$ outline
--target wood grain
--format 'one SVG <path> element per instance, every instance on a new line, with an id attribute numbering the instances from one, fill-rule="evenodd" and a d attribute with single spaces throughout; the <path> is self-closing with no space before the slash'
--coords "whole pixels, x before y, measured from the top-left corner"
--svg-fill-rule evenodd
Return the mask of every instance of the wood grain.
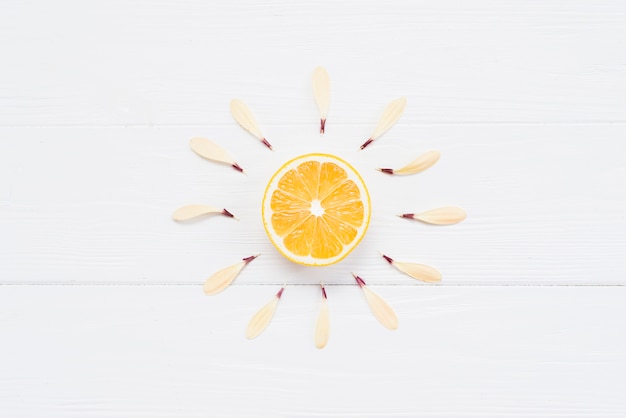
<path id="1" fill-rule="evenodd" d="M 193 124 L 229 121 L 228 104 L 233 97 L 242 97 L 254 110 L 261 125 L 290 122 L 319 124 L 308 116 L 316 110 L 311 95 L 310 73 L 318 64 L 327 67 L 334 87 L 330 120 L 362 125 L 371 123 L 391 99 L 406 94 L 412 115 L 421 122 L 610 122 L 626 120 L 626 86 L 624 82 L 626 5 L 618 1 L 593 2 L 556 0 L 537 2 L 479 0 L 464 4 L 449 0 L 436 2 L 401 0 L 390 6 L 384 3 L 355 1 L 275 1 L 205 2 L 135 1 L 132 5 L 116 0 L 94 6 L 66 0 L 57 3 L 4 1 L 0 15 L 0 53 L 3 58 L 0 81 L 0 125 L 126 125 Z"/>
<path id="2" fill-rule="evenodd" d="M 625 284 L 626 258 L 626 191 L 626 165 L 623 160 L 626 125 L 600 126 L 509 125 L 394 127 L 396 135 L 359 153 L 358 127 L 335 127 L 320 139 L 315 122 L 309 131 L 298 125 L 270 127 L 277 151 L 268 151 L 232 122 L 228 127 L 78 128 L 0 128 L 0 135 L 13 141 L 0 142 L 0 164 L 5 172 L 0 213 L 3 249 L 0 253 L 0 283 L 202 283 L 210 274 L 251 254 L 263 253 L 235 284 L 332 283 L 352 283 L 351 270 L 373 283 L 406 284 L 408 280 L 389 266 L 378 254 L 379 250 L 398 260 L 432 265 L 443 273 L 442 284 Z M 303 269 L 282 258 L 269 242 L 261 224 L 260 208 L 264 187 L 275 170 L 291 157 L 313 151 L 333 152 L 351 163 L 361 172 L 372 196 L 373 212 L 370 229 L 360 246 L 342 263 L 327 268 Z M 236 150 L 249 176 L 198 157 L 188 148 L 188 139 L 201 131 Z M 431 149 L 436 145 L 442 152 L 440 163 L 415 177 L 389 177 L 374 168 L 405 160 L 406 149 Z M 422 211 L 446 205 L 462 206 L 469 216 L 462 224 L 440 227 L 398 218 L 397 213 Z M 222 216 L 181 224 L 171 221 L 171 214 L 177 207 L 196 202 L 217 202 L 239 216 L 240 223 Z"/>
<path id="3" fill-rule="evenodd" d="M 287 287 L 271 325 L 260 337 L 250 342 L 243 336 L 249 318 L 277 289 L 271 286 L 236 287 L 217 297 L 206 297 L 193 286 L 0 286 L 0 332 L 4 339 L 0 347 L 0 404 L 4 411 L 16 411 L 15 417 L 79 416 L 84 417 L 150 416 L 155 417 L 205 417 L 209 415 L 275 417 L 347 416 L 442 417 L 474 416 L 499 417 L 505 415 L 539 417 L 562 415 L 584 417 L 618 417 L 626 411 L 623 376 L 626 372 L 625 289 L 592 287 L 511 287 L 447 288 L 375 287 L 397 310 L 401 325 L 395 332 L 383 328 L 370 313 L 359 287 L 327 286 L 332 332 L 327 347 L 319 351 L 313 344 L 315 319 L 319 308 L 319 287 Z"/>
<path id="4" fill-rule="evenodd" d="M 13 418 L 92 417 L 464 417 L 624 417 L 626 240 L 626 3 L 617 1 L 396 1 L 392 3 L 355 1 L 111 1 L 103 2 L 3 0 L 0 5 L 0 405 L 0 415 Z M 352 163 L 363 175 L 373 199 L 372 225 L 360 247 L 338 266 L 305 270 L 279 257 L 264 234 L 259 211 L 264 185 L 283 161 L 307 152 L 332 152 Z M 387 331 L 372 316 L 349 272 L 354 270 L 391 304 L 401 320 L 398 331 Z M 256 252 L 264 253 L 220 296 L 203 296 L 202 283 L 213 272 Z M 203 159 L 188 149 L 190 137 L 207 136 L 232 152 L 249 176 Z M 286 282 L 285 294 L 271 326 L 252 343 L 244 339 L 245 322 Z M 469 215 L 460 225 L 436 227 L 396 218 L 397 213 L 417 213 L 441 206 L 459 206 Z M 328 70 L 333 91 L 324 136 L 319 137 L 319 114 L 312 96 L 311 71 L 320 64 Z M 247 103 L 276 151 L 271 153 L 233 122 L 228 105 L 237 96 Z M 386 103 L 406 95 L 405 115 L 382 138 L 360 153 L 357 147 L 371 134 Z M 175 208 L 192 203 L 218 204 L 236 213 L 240 222 L 220 216 L 179 224 L 170 219 Z M 397 260 L 432 265 L 444 275 L 441 284 L 424 284 L 402 275 L 378 255 L 379 249 Z M 328 286 L 331 333 L 327 348 L 318 351 L 312 342 L 322 279 Z M 414 176 L 389 178 L 374 168 L 399 167 L 429 149 L 442 151 L 436 166 Z"/>

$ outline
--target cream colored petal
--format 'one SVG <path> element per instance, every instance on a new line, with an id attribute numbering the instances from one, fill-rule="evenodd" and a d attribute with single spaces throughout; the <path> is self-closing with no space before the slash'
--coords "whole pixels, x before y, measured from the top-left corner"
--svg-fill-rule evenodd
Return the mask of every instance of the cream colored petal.
<path id="1" fill-rule="evenodd" d="M 463 209 L 456 207 L 442 207 L 414 215 L 414 218 L 423 222 L 439 225 L 447 225 L 459 223 L 466 218 L 466 213 Z"/>
<path id="2" fill-rule="evenodd" d="M 372 312 L 378 321 L 385 327 L 392 330 L 398 329 L 398 319 L 395 313 L 388 303 L 380 296 L 366 286 L 361 286 L 362 289 Z"/>
<path id="3" fill-rule="evenodd" d="M 226 289 L 234 280 L 246 264 L 245 260 L 225 268 L 215 273 L 208 279 L 206 281 L 203 288 L 206 295 L 214 295 Z"/>
<path id="4" fill-rule="evenodd" d="M 205 138 L 195 137 L 190 140 L 190 145 L 193 151 L 199 155 L 207 159 L 219 162 L 233 165 L 235 162 L 231 156 L 221 147 L 213 142 Z"/>
<path id="5" fill-rule="evenodd" d="M 394 261 L 392 264 L 394 267 L 403 273 L 413 278 L 426 282 L 432 283 L 441 281 L 441 273 L 436 269 L 430 266 L 422 264 L 414 263 L 410 263 L 400 262 Z"/>
<path id="6" fill-rule="evenodd" d="M 190 220 L 197 217 L 208 214 L 217 213 L 222 213 L 223 209 L 207 205 L 187 205 L 177 209 L 173 214 L 173 219 L 176 221 L 183 221 Z"/>
<path id="7" fill-rule="evenodd" d="M 329 109 L 330 99 L 330 82 L 328 72 L 322 67 L 318 67 L 314 70 L 313 77 L 313 87 L 314 97 L 320 112 L 321 119 L 325 120 Z"/>
<path id="8" fill-rule="evenodd" d="M 393 170 L 393 174 L 403 175 L 407 175 L 416 174 L 422 172 L 431 167 L 439 160 L 440 156 L 440 151 L 430 151 L 421 155 L 414 160 L 412 162 L 401 168 L 396 170 Z"/>
<path id="9" fill-rule="evenodd" d="M 330 320 L 328 304 L 327 299 L 323 298 L 320 307 L 320 311 L 316 322 L 314 339 L 316 347 L 320 349 L 325 347 L 327 343 L 329 338 L 330 328 Z"/>
<path id="10" fill-rule="evenodd" d="M 392 101 L 387 107 L 384 111 L 373 134 L 371 136 L 372 139 L 376 139 L 379 137 L 389 129 L 399 120 L 403 113 L 406 105 L 406 97 L 402 97 Z"/>
<path id="11" fill-rule="evenodd" d="M 274 296 L 270 302 L 268 303 L 256 313 L 250 321 L 246 330 L 246 336 L 249 340 L 255 338 L 262 333 L 271 321 L 278 305 L 280 299 L 278 296 Z"/>
<path id="12" fill-rule="evenodd" d="M 264 137 L 257 123 L 253 114 L 247 105 L 242 101 L 238 99 L 233 99 L 230 104 L 230 110 L 233 117 L 240 125 L 242 127 L 260 140 Z"/>

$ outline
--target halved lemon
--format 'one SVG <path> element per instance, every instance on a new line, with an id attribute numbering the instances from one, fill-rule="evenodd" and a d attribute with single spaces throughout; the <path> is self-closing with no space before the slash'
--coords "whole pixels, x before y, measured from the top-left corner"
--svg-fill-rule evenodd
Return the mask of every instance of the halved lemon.
<path id="1" fill-rule="evenodd" d="M 271 241 L 281 254 L 293 262 L 309 266 L 325 266 L 339 262 L 344 258 L 360 243 L 369 225 L 371 201 L 363 179 L 353 167 L 343 160 L 335 156 L 326 154 L 308 154 L 293 159 L 284 164 L 273 176 L 266 187 L 262 205 L 262 213 L 265 230 Z"/>

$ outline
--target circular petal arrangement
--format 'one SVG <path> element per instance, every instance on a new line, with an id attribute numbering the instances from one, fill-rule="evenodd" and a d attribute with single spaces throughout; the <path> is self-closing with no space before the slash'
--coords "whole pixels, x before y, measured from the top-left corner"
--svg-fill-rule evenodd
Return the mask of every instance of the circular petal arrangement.
<path id="1" fill-rule="evenodd" d="M 288 260 L 314 268 L 340 262 L 358 245 L 365 234 L 370 221 L 371 203 L 366 186 L 361 176 L 349 163 L 329 154 L 308 154 L 286 162 L 275 174 L 268 184 L 263 201 L 261 215 L 269 239 L 279 252 Z M 360 276 L 352 273 L 355 282 L 361 289 L 374 317 L 385 327 L 392 330 L 398 327 L 397 315 L 388 303 L 370 288 Z M 246 266 L 261 254 L 246 256 L 241 261 L 217 271 L 206 280 L 203 287 L 205 295 L 214 295 L 226 289 Z M 455 207 L 441 207 L 419 213 L 404 213 L 397 216 L 433 225 L 451 225 L 463 221 L 467 215 L 462 209 Z M 205 138 L 194 137 L 190 141 L 191 149 L 203 158 L 227 165 L 240 172 L 245 171 L 228 152 L 219 145 Z M 320 133 L 324 134 L 330 102 L 330 79 L 326 70 L 319 66 L 313 73 L 313 92 L 320 114 Z M 400 120 L 406 106 L 406 98 L 401 97 L 388 104 L 369 138 L 360 146 L 361 150 L 369 146 Z M 433 266 L 410 262 L 400 262 L 381 252 L 382 259 L 405 275 L 429 284 L 441 281 L 441 274 Z M 265 137 L 249 107 L 240 99 L 233 99 L 230 104 L 231 114 L 238 124 L 272 151 L 272 145 Z M 271 322 L 285 289 L 284 285 L 251 319 L 245 332 L 246 338 L 253 339 L 260 335 Z M 314 331 L 314 343 L 317 348 L 325 348 L 330 336 L 330 312 L 326 287 L 320 282 L 321 294 L 320 309 Z M 385 175 L 412 175 L 425 171 L 440 159 L 439 151 L 430 151 L 420 155 L 401 168 L 378 168 Z M 237 219 L 229 210 L 203 203 L 183 206 L 174 211 L 173 220 L 180 222 L 215 214 Z"/>

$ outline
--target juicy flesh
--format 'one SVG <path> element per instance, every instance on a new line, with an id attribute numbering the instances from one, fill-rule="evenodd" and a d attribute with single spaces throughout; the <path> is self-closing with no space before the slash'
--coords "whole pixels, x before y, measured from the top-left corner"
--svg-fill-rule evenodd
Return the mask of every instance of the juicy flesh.
<path id="1" fill-rule="evenodd" d="M 353 242 L 357 236 L 358 229 L 364 222 L 364 208 L 358 186 L 348 176 L 344 169 L 332 162 L 307 161 L 286 172 L 278 183 L 278 187 L 273 193 L 271 199 L 272 216 L 271 221 L 274 232 L 283 239 L 283 243 L 288 250 L 298 256 L 309 256 L 322 259 L 331 258 L 340 254 L 345 246 Z M 314 210 L 317 214 L 312 213 L 311 202 L 315 202 Z M 318 201 L 322 211 L 316 206 Z"/>

